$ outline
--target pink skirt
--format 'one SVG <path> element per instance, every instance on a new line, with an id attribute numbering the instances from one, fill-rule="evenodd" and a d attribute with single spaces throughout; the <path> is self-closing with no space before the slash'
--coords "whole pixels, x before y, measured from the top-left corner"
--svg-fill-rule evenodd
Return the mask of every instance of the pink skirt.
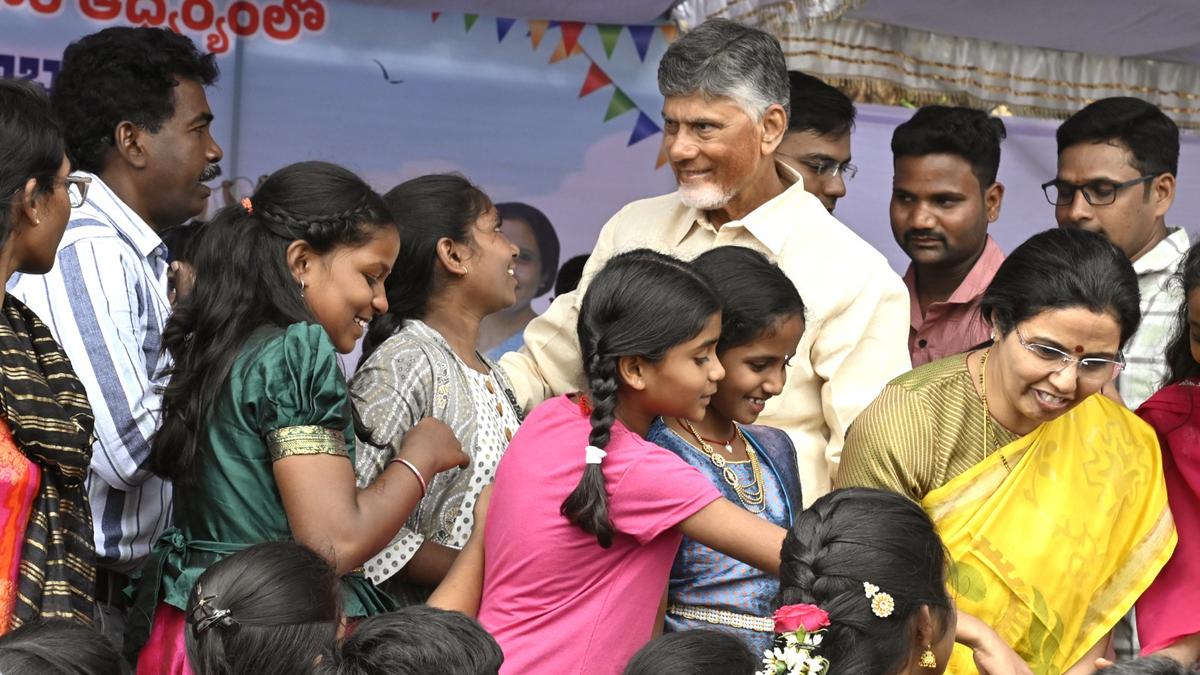
<path id="1" fill-rule="evenodd" d="M 184 611 L 160 602 L 156 608 L 150 635 L 148 641 L 138 656 L 137 675 L 194 675 L 187 658 L 185 640 L 186 619 Z"/>

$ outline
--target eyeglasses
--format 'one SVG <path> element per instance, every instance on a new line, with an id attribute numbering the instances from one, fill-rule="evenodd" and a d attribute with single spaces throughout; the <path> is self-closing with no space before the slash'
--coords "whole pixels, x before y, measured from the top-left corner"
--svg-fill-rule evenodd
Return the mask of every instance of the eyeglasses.
<path id="1" fill-rule="evenodd" d="M 1118 192 L 1122 189 L 1152 180 L 1157 177 L 1157 174 L 1147 174 L 1137 178 L 1119 183 L 1101 180 L 1079 185 L 1056 179 L 1046 182 L 1041 186 L 1049 203 L 1056 206 L 1066 206 L 1074 202 L 1077 191 L 1082 191 L 1086 202 L 1093 206 L 1102 206 L 1111 204 L 1115 202 Z"/>
<path id="2" fill-rule="evenodd" d="M 848 161 L 844 162 L 839 162 L 833 159 L 814 160 L 806 159 L 797 159 L 798 162 L 810 168 L 819 176 L 825 176 L 834 177 L 841 174 L 845 180 L 852 180 L 857 173 L 857 167 Z"/>
<path id="3" fill-rule="evenodd" d="M 1095 357 L 1077 358 L 1058 348 L 1042 344 L 1027 342 L 1017 329 L 1016 334 L 1021 346 L 1039 359 L 1048 368 L 1050 373 L 1059 373 L 1074 363 L 1077 367 L 1076 374 L 1078 379 L 1095 384 L 1104 384 L 1115 378 L 1125 366 L 1123 357 L 1119 354 L 1116 360 Z"/>
<path id="4" fill-rule="evenodd" d="M 73 208 L 79 208 L 84 204 L 91 181 L 91 177 L 86 177 L 68 176 L 63 180 L 68 193 L 69 205 Z"/>

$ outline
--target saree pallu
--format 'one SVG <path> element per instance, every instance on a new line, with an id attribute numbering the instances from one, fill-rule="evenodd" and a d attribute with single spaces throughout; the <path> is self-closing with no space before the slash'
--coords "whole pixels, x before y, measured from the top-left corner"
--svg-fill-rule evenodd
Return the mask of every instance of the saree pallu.
<path id="1" fill-rule="evenodd" d="M 1164 566 L 1176 545 L 1176 533 L 1167 502 L 1160 451 L 1153 430 L 1125 408 L 1095 394 L 1069 412 L 1005 446 L 953 480 L 929 493 L 921 503 L 936 525 L 953 561 L 949 583 L 959 609 L 989 624 L 1040 675 L 1058 675 L 1078 661 L 1116 625 Z M 969 650 L 957 644 L 947 672 L 957 675 L 978 673 Z"/>

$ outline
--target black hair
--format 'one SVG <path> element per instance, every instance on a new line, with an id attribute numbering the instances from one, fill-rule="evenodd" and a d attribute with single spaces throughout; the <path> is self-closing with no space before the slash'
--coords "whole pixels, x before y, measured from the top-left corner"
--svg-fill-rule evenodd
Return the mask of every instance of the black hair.
<path id="1" fill-rule="evenodd" d="M 53 106 L 63 124 L 68 153 L 77 169 L 100 173 L 104 166 L 105 153 L 115 144 L 114 131 L 121 122 L 128 121 L 152 133 L 174 114 L 174 91 L 182 77 L 205 86 L 212 84 L 220 77 L 214 54 L 202 53 L 190 39 L 165 28 L 135 27 L 112 27 L 84 37 L 67 46 L 51 95 Z"/>
<path id="2" fill-rule="evenodd" d="M 124 675 L 130 671 L 110 641 L 96 630 L 76 623 L 63 620 L 41 621 L 34 620 L 0 637 L 0 671 L 6 675 Z"/>
<path id="3" fill-rule="evenodd" d="M 637 652 L 624 670 L 623 675 L 754 675 L 761 661 L 738 636 L 727 632 L 698 629 L 666 634 L 648 643 Z"/>
<path id="4" fill-rule="evenodd" d="M 333 649 L 342 612 L 340 582 L 332 566 L 320 555 L 297 543 L 280 541 L 256 544 L 210 565 L 198 578 L 187 603 L 187 625 L 184 631 L 188 660 L 196 675 L 256 675 L 260 673 L 311 673 L 318 658 L 326 655 Z"/>
<path id="5" fill-rule="evenodd" d="M 790 86 L 790 108 L 787 133 L 811 131 L 818 135 L 840 138 L 852 132 L 855 124 L 856 109 L 851 99 L 840 90 L 809 74 L 799 71 L 788 71 Z"/>
<path id="6" fill-rule="evenodd" d="M 395 224 L 382 198 L 355 174 L 337 165 L 310 161 L 290 165 L 275 172 L 257 188 L 251 200 L 252 213 L 240 204 L 224 207 L 206 227 L 193 261 L 196 279 L 192 293 L 175 307 L 163 330 L 163 347 L 173 358 L 169 383 L 164 389 L 161 426 L 154 436 L 147 466 L 160 476 L 185 483 L 194 480 L 205 446 L 201 439 L 235 361 L 250 335 L 262 325 L 283 328 L 300 321 L 316 322 L 302 296 L 300 287 L 287 264 L 286 249 L 295 240 L 304 240 L 319 255 L 344 246 L 359 246 Z"/>
<path id="7" fill-rule="evenodd" d="M 65 156 L 65 148 L 61 127 L 52 113 L 48 98 L 41 87 L 29 81 L 0 79 L 0 246 L 6 241 L 11 232 L 13 207 L 24 200 L 24 186 L 31 179 L 35 179 L 35 195 L 53 192 L 57 175 Z"/>
<path id="8" fill-rule="evenodd" d="M 1001 153 L 1001 143 L 1006 137 L 1006 128 L 1001 120 L 982 111 L 964 107 L 930 105 L 921 108 L 909 119 L 894 130 L 891 145 L 894 158 L 943 154 L 955 155 L 969 163 L 981 189 L 985 190 L 996 181 Z"/>
<path id="9" fill-rule="evenodd" d="M 464 244 L 472 240 L 472 226 L 492 205 L 490 198 L 463 176 L 454 174 L 433 174 L 419 177 L 405 182 L 388 191 L 383 197 L 400 228 L 402 245 L 394 270 L 385 283 L 388 311 L 375 317 L 368 328 L 363 347 L 362 361 L 380 344 L 401 328 L 406 320 L 423 318 L 430 298 L 439 287 L 437 244 L 443 237 Z"/>
<path id="10" fill-rule="evenodd" d="M 1140 299 L 1137 276 L 1129 260 L 1122 251 L 1098 233 L 1072 228 L 1055 228 L 1038 233 L 1017 247 L 1002 263 L 984 294 L 981 304 L 982 313 L 1002 335 L 1006 335 L 1020 323 L 1044 311 L 1074 307 L 1081 307 L 1093 312 L 1112 314 L 1120 326 L 1120 347 L 1124 346 L 1137 329 L 1141 319 Z"/>
<path id="11" fill-rule="evenodd" d="M 1187 295 L 1200 286 L 1200 242 L 1191 247 L 1179 265 L 1172 282 L 1180 285 L 1183 292 L 1183 299 L 1177 311 L 1176 325 L 1166 351 L 1166 357 L 1168 372 L 1163 385 L 1179 382 L 1186 379 L 1200 377 L 1200 366 L 1192 355 L 1191 347 L 1192 339 L 1192 332 L 1189 321 Z"/>
<path id="12" fill-rule="evenodd" d="M 750 343 L 761 336 L 773 334 L 780 324 L 794 316 L 804 317 L 804 304 L 793 283 L 782 270 L 764 255 L 752 249 L 736 246 L 721 246 L 709 250 L 694 259 L 692 263 L 717 292 L 722 304 L 722 332 L 717 347 L 718 353 Z"/>
<path id="13" fill-rule="evenodd" d="M 608 444 L 620 387 L 618 364 L 621 357 L 640 357 L 653 362 L 661 360 L 671 348 L 697 336 L 710 318 L 720 312 L 720 302 L 713 288 L 691 265 L 673 257 L 647 249 L 635 249 L 612 257 L 592 280 L 583 298 L 577 325 L 577 332 L 592 405 L 589 445 L 604 449 Z M 560 512 L 572 523 L 596 537 L 602 548 L 611 547 L 614 529 L 609 517 L 604 475 L 599 464 L 587 464 L 576 489 L 562 502 Z"/>
<path id="14" fill-rule="evenodd" d="M 578 286 L 582 277 L 583 270 L 589 258 L 588 254 L 583 254 L 572 257 L 562 264 L 558 272 L 554 287 L 554 297 L 574 291 Z"/>
<path id="15" fill-rule="evenodd" d="M 534 297 L 540 296 L 550 291 L 554 286 L 560 252 L 560 243 L 553 225 L 543 212 L 533 206 L 519 202 L 504 202 L 495 205 L 503 222 L 512 218 L 528 223 L 537 242 L 541 263 L 540 282 Z"/>
<path id="16" fill-rule="evenodd" d="M 205 224 L 197 221 L 189 221 L 189 222 L 167 228 L 160 233 L 160 237 L 167 249 L 167 262 L 179 261 L 189 263 L 193 262 L 195 251 L 199 244 L 201 231 Z"/>
<path id="17" fill-rule="evenodd" d="M 929 516 L 916 503 L 894 492 L 863 488 L 850 488 L 832 491 L 801 512 L 784 539 L 781 556 L 779 605 L 812 604 L 827 612 L 830 624 L 817 654 L 830 661 L 829 675 L 893 675 L 908 661 L 914 642 L 914 632 L 920 609 L 927 606 L 946 630 L 952 608 L 946 589 L 947 554 Z M 893 613 L 885 621 L 873 613 L 871 599 L 866 596 L 864 584 L 868 582 L 894 599 Z"/>
<path id="18" fill-rule="evenodd" d="M 377 615 L 361 621 L 344 640 L 331 658 L 323 660 L 318 670 L 322 675 L 496 675 L 503 662 L 503 653 L 494 638 L 475 620 L 463 614 L 424 605 L 413 605 L 394 612 Z"/>
<path id="19" fill-rule="evenodd" d="M 1101 670 L 1094 671 L 1100 675 L 1200 675 L 1200 671 L 1188 667 L 1173 659 L 1161 656 L 1139 658 L 1118 662 Z"/>
<path id="20" fill-rule="evenodd" d="M 1178 125 L 1154 104 L 1135 97 L 1112 97 L 1098 100 L 1086 106 L 1065 120 L 1058 128 L 1056 134 L 1058 155 L 1074 145 L 1118 140 L 1132 152 L 1134 168 L 1144 175 L 1177 174 L 1180 143 Z"/>

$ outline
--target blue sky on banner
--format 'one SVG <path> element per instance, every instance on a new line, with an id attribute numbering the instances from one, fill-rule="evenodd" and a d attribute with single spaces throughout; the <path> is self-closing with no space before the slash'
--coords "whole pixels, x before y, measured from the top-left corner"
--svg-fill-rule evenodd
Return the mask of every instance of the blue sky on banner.
<path id="1" fill-rule="evenodd" d="M 251 179 L 291 162 L 308 159 L 337 161 L 361 173 L 382 191 L 422 173 L 461 171 L 498 201 L 524 200 L 546 211 L 563 240 L 564 257 L 589 250 L 602 224 L 628 201 L 671 191 L 675 185 L 668 169 L 655 170 L 660 135 L 629 146 L 632 135 L 647 132 L 646 122 L 661 126 L 661 101 L 655 81 L 656 67 L 667 44 L 660 31 L 651 30 L 644 61 L 632 34 L 623 29 L 610 59 L 594 25 L 584 27 L 579 43 L 647 117 L 645 121 L 629 113 L 604 123 L 612 86 L 580 99 L 579 90 L 591 63 L 580 56 L 549 64 L 548 60 L 561 39 L 560 28 L 550 28 L 535 51 L 524 19 L 503 28 L 494 17 L 480 16 L 467 32 L 462 14 L 445 14 L 434 23 L 429 13 L 395 9 L 382 4 L 329 1 L 326 29 L 285 44 L 259 35 L 239 42 L 219 59 L 223 78 L 209 97 L 217 117 L 213 130 L 226 150 L 225 175 Z M 77 0 L 67 0 L 56 16 L 42 16 L 0 3 L 0 53 L 54 59 L 71 40 L 112 24 L 89 21 L 78 11 Z"/>

